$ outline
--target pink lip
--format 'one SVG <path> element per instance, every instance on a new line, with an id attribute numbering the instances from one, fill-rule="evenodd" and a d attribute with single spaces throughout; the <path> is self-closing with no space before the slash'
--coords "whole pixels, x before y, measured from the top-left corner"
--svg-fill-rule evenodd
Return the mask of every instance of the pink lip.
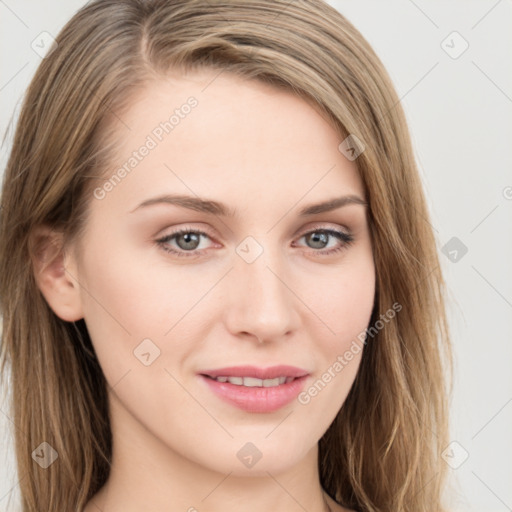
<path id="1" fill-rule="evenodd" d="M 262 379 L 271 379 L 282 376 L 298 378 L 306 375 L 310 372 L 297 367 L 285 365 L 279 365 L 266 368 L 261 368 L 247 365 L 243 366 L 228 367 L 216 369 L 201 371 L 200 374 L 212 377 L 226 376 L 243 377 L 252 377 Z"/>
<path id="2" fill-rule="evenodd" d="M 245 366 L 229 367 L 212 370 L 200 371 L 200 377 L 219 398 L 247 412 L 260 413 L 266 413 L 276 411 L 294 400 L 304 387 L 304 383 L 309 373 L 301 368 L 283 365 L 266 368 L 260 368 L 252 366 Z M 290 382 L 272 387 L 248 387 L 232 384 L 228 382 L 222 383 L 211 378 L 219 376 L 244 377 L 252 377 L 262 379 L 270 379 L 283 376 L 295 378 Z"/>

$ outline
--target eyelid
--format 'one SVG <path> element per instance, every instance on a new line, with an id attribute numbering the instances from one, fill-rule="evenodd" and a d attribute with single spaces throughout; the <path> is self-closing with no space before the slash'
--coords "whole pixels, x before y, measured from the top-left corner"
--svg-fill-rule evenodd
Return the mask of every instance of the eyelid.
<path id="1" fill-rule="evenodd" d="M 213 243 L 213 245 L 220 245 L 216 241 L 216 237 L 211 233 L 209 229 L 202 228 L 197 228 L 190 226 L 185 226 L 183 227 L 177 228 L 174 230 L 157 238 L 155 242 L 160 242 L 165 243 L 166 240 L 172 239 L 182 234 L 191 233 L 199 234 L 201 237 L 204 236 L 208 237 Z M 204 252 L 210 250 L 208 249 L 197 250 L 191 251 L 180 251 L 183 252 L 188 252 L 191 254 L 197 254 L 197 252 Z"/>
<path id="2" fill-rule="evenodd" d="M 300 230 L 293 236 L 294 240 L 302 238 L 307 235 L 319 231 L 324 231 L 333 237 L 337 237 L 342 244 L 339 248 L 323 249 L 317 250 L 309 248 L 309 250 L 321 256 L 326 256 L 346 248 L 354 241 L 353 235 L 350 229 L 345 226 L 336 225 L 336 227 L 329 226 L 324 223 L 314 223 L 314 224 Z M 207 237 L 215 243 L 215 238 L 208 228 L 188 226 L 184 225 L 156 239 L 155 242 L 165 251 L 174 255 L 195 258 L 201 257 L 204 253 L 208 252 L 211 248 L 188 251 L 175 249 L 167 249 L 163 246 L 176 236 L 189 232 L 198 234 Z M 302 247 L 308 248 L 304 246 L 299 246 Z"/>
<path id="3" fill-rule="evenodd" d="M 156 240 L 159 240 L 171 237 L 174 235 L 180 234 L 186 232 L 190 232 L 207 235 L 211 240 L 215 241 L 217 237 L 214 232 L 210 228 L 203 225 L 196 226 L 186 225 L 179 225 L 179 227 L 173 228 L 168 232 L 166 232 L 163 235 L 157 236 Z"/>
<path id="4" fill-rule="evenodd" d="M 322 230 L 327 230 L 342 231 L 346 234 L 349 234 L 353 231 L 347 227 L 349 226 L 329 223 L 316 222 L 305 227 L 300 228 L 293 234 L 293 238 L 301 237 L 313 231 Z M 217 238 L 211 229 L 202 225 L 197 226 L 187 225 L 183 225 L 170 232 L 158 237 L 157 239 L 161 239 L 184 232 L 191 231 L 189 232 L 200 233 L 207 235 L 211 239 L 215 240 Z"/>
<path id="5" fill-rule="evenodd" d="M 305 228 L 299 229 L 294 236 L 304 236 L 312 231 L 329 230 L 338 231 L 342 231 L 348 235 L 351 231 L 347 226 L 338 224 L 323 222 L 315 222 L 310 224 Z"/>

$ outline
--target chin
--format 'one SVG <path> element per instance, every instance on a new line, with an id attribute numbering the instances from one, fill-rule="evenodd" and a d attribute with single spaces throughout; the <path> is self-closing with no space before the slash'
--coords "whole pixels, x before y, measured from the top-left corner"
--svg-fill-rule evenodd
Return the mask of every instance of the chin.
<path id="1" fill-rule="evenodd" d="M 210 457 L 204 459 L 204 451 L 197 455 L 202 455 L 195 461 L 211 470 L 226 474 L 230 473 L 234 476 L 268 476 L 268 473 L 275 474 L 286 472 L 298 464 L 306 457 L 315 453 L 318 444 L 313 440 L 307 444 L 305 439 L 292 441 L 289 437 L 275 435 L 275 439 L 271 439 L 272 435 L 265 439 L 269 432 L 267 428 L 264 434 L 258 437 L 248 436 L 242 438 L 238 436 L 226 443 L 212 441 L 212 445 L 208 448 L 211 452 Z"/>

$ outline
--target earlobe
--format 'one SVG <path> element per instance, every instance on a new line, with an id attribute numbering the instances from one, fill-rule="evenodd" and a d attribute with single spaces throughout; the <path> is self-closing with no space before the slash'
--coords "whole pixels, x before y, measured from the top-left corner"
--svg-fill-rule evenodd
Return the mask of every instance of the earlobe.
<path id="1" fill-rule="evenodd" d="M 76 264 L 72 255 L 65 250 L 63 242 L 63 233 L 52 229 L 46 225 L 36 226 L 30 237 L 29 246 L 35 280 L 47 303 L 57 316 L 63 320 L 73 322 L 83 318 L 82 304 L 79 284 L 77 280 Z"/>

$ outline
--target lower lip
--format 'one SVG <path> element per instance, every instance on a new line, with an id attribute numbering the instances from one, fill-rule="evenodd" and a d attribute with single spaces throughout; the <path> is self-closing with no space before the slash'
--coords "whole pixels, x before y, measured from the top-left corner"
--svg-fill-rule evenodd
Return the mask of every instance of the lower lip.
<path id="1" fill-rule="evenodd" d="M 225 401 L 244 411 L 256 413 L 267 413 L 276 411 L 293 401 L 302 390 L 307 376 L 296 378 L 291 382 L 271 387 L 248 387 L 241 385 L 230 384 L 229 382 L 223 383 L 203 375 L 199 375 L 212 391 Z"/>

